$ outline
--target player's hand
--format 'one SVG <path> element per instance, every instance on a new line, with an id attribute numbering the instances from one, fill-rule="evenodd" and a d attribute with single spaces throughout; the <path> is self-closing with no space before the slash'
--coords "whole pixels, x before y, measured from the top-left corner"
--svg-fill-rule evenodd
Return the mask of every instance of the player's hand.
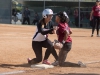
<path id="1" fill-rule="evenodd" d="M 56 40 L 54 40 L 53 45 L 55 49 L 59 49 L 60 50 L 63 46 L 63 44 Z"/>
<path id="2" fill-rule="evenodd" d="M 70 29 L 70 34 L 72 34 L 72 31 Z"/>
<path id="3" fill-rule="evenodd" d="M 54 43 L 54 48 L 56 49 L 60 49 L 59 50 L 63 47 L 63 44 L 61 43 L 56 43 L 55 45 Z"/>
<path id="4" fill-rule="evenodd" d="M 92 20 L 91 16 L 90 18 L 90 22 Z"/>

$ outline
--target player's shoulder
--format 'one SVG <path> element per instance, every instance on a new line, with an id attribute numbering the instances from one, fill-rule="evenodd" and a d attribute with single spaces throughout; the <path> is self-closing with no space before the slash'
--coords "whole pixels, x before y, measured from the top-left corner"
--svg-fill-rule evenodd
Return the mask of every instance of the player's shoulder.
<path id="1" fill-rule="evenodd" d="M 92 9 L 96 8 L 96 6 L 95 4 L 92 8 L 94 8 Z"/>
<path id="2" fill-rule="evenodd" d="M 69 27 L 68 23 L 65 23 L 65 25 Z"/>
<path id="3" fill-rule="evenodd" d="M 58 27 L 65 27 L 65 23 L 60 23 L 59 22 Z"/>

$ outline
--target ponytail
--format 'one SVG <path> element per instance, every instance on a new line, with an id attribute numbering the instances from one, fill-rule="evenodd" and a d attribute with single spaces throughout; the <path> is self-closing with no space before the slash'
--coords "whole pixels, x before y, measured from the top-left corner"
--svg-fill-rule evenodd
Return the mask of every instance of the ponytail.
<path id="1" fill-rule="evenodd" d="M 41 24 L 44 25 L 45 25 L 45 18 L 42 18 L 40 21 Z"/>

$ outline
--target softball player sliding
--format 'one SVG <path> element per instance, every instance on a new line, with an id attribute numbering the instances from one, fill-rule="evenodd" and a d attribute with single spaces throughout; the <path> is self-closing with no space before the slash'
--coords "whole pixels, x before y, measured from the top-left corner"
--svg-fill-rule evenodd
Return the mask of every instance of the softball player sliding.
<path id="1" fill-rule="evenodd" d="M 33 37 L 32 43 L 32 47 L 36 56 L 36 58 L 30 59 L 28 59 L 28 63 L 30 64 L 34 64 L 38 63 L 42 61 L 42 47 L 47 48 L 47 49 L 45 53 L 44 59 L 43 60 L 43 64 L 49 64 L 51 63 L 47 60 L 50 54 L 52 53 L 52 54 L 57 61 L 58 59 L 58 57 L 56 52 L 52 43 L 48 38 L 48 34 L 53 34 L 55 30 L 55 28 L 53 28 L 53 24 L 51 20 L 53 16 L 53 11 L 50 9 L 44 9 L 42 13 L 43 18 L 37 25 L 37 30 L 34 36 Z"/>
<path id="2" fill-rule="evenodd" d="M 58 30 L 57 29 L 58 41 L 63 44 L 63 47 L 61 49 L 59 53 L 58 61 L 55 61 L 54 63 L 52 63 L 52 65 L 57 66 L 58 64 L 59 66 L 63 66 L 68 53 L 71 50 L 71 46 L 72 46 L 72 39 L 71 40 L 70 33 L 73 33 L 70 31 L 70 29 L 67 23 L 66 23 L 68 17 L 66 16 L 67 14 L 65 12 L 60 12 L 56 14 L 56 19 L 55 19 L 58 24 Z M 60 46 L 59 46 L 60 47 Z M 59 49 L 60 49 L 60 48 Z"/>

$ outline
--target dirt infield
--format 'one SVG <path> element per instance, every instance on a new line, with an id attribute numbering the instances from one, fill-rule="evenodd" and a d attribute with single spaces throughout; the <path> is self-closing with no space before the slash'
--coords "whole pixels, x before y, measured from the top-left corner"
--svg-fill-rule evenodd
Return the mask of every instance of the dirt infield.
<path id="1" fill-rule="evenodd" d="M 36 27 L 34 26 L 16 25 L 8 25 L 0 24 L 0 75 L 3 73 L 18 71 L 25 71 L 24 73 L 12 74 L 10 75 L 100 75 L 100 63 L 88 64 L 86 68 L 84 68 L 78 67 L 73 65 L 73 63 L 77 63 L 79 61 L 85 62 L 100 61 L 100 37 L 96 37 L 96 31 L 94 37 L 90 37 L 91 33 L 91 29 L 85 29 L 71 28 L 73 32 L 73 34 L 71 36 L 73 40 L 72 50 L 70 51 L 66 60 L 68 63 L 69 61 L 71 65 L 68 65 L 64 67 L 54 67 L 53 69 L 49 69 L 43 70 L 45 69 L 40 70 L 36 70 L 30 67 L 27 63 L 27 59 L 28 57 L 32 58 L 35 57 L 34 52 L 33 52 L 31 44 L 33 35 L 35 30 L 36 30 Z M 52 36 L 51 34 L 49 38 L 53 41 L 55 38 L 56 40 L 56 36 L 54 33 Z M 50 62 L 53 62 L 54 60 L 53 56 L 51 55 L 49 58 Z M 45 49 L 43 49 L 43 54 L 44 56 Z M 7 75 L 6 73 L 5 75 Z"/>

